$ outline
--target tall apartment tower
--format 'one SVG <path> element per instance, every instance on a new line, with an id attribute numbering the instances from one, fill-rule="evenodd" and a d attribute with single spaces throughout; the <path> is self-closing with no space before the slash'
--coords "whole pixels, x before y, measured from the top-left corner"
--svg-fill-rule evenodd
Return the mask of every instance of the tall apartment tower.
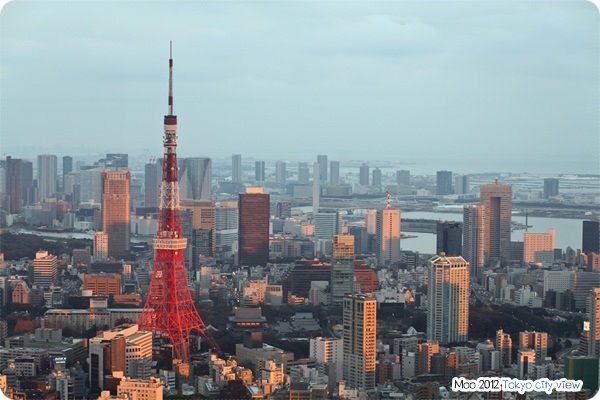
<path id="1" fill-rule="evenodd" d="M 94 243 L 93 256 L 95 262 L 107 260 L 108 256 L 108 235 L 104 231 L 100 231 L 95 233 L 94 239 Z"/>
<path id="2" fill-rule="evenodd" d="M 428 292 L 427 339 L 444 344 L 454 342 L 466 342 L 468 337 L 469 301 L 469 263 L 460 256 L 446 256 L 442 253 L 431 258 L 428 262 Z"/>
<path id="3" fill-rule="evenodd" d="M 500 352 L 500 365 L 506 367 L 510 366 L 512 362 L 512 341 L 511 337 L 508 333 L 504 333 L 503 329 L 499 329 L 496 333 L 495 349 Z"/>
<path id="4" fill-rule="evenodd" d="M 400 260 L 400 246 L 401 224 L 401 213 L 399 209 L 386 208 L 384 209 L 377 210 L 376 219 L 376 246 L 378 263 L 381 265 L 388 265 L 396 262 Z"/>
<path id="5" fill-rule="evenodd" d="M 523 261 L 526 263 L 542 263 L 545 265 L 551 265 L 554 260 L 555 236 L 556 233 L 554 229 L 549 229 L 547 233 L 536 233 L 524 232 L 524 246 Z"/>
<path id="6" fill-rule="evenodd" d="M 265 180 L 265 162 L 263 161 L 255 161 L 255 181 L 258 182 L 264 182 Z"/>
<path id="7" fill-rule="evenodd" d="M 64 192 L 65 185 L 64 184 L 65 180 L 65 176 L 69 173 L 73 171 L 73 158 L 70 156 L 63 156 L 62 159 L 62 181 L 61 190 Z"/>
<path id="8" fill-rule="evenodd" d="M 369 186 L 369 166 L 365 164 L 360 165 L 359 176 L 359 184 L 363 186 Z"/>
<path id="9" fill-rule="evenodd" d="M 179 160 L 179 175 L 180 199 L 205 200 L 211 200 L 212 170 L 212 162 L 210 158 L 186 158 Z"/>
<path id="10" fill-rule="evenodd" d="M 399 170 L 397 171 L 396 172 L 396 180 L 398 185 L 402 185 L 409 186 L 410 184 L 410 171 L 406 170 Z"/>
<path id="11" fill-rule="evenodd" d="M 307 162 L 299 162 L 298 165 L 298 183 L 303 184 L 308 184 L 310 181 L 310 170 Z"/>
<path id="12" fill-rule="evenodd" d="M 535 359 L 537 364 L 543 364 L 547 355 L 548 345 L 548 334 L 544 332 L 526 331 L 524 332 L 520 332 L 519 337 L 519 349 L 522 350 L 527 349 L 531 349 L 535 351 Z"/>
<path id="13" fill-rule="evenodd" d="M 485 215 L 486 239 L 486 244 L 487 258 L 493 261 L 510 259 L 511 218 L 512 208 L 512 186 L 505 184 L 501 184 L 496 181 L 494 184 L 485 184 L 480 186 L 480 204 L 484 206 L 486 211 Z"/>
<path id="14" fill-rule="evenodd" d="M 436 195 L 448 195 L 453 193 L 452 180 L 452 171 L 441 170 L 443 171 L 437 171 L 436 180 Z"/>
<path id="15" fill-rule="evenodd" d="M 462 255 L 462 241 L 463 231 L 461 223 L 453 222 L 443 222 L 437 221 L 437 231 L 436 240 L 437 244 L 436 253 L 444 252 L 446 255 L 457 256 Z"/>
<path id="16" fill-rule="evenodd" d="M 34 284 L 43 287 L 48 287 L 56 283 L 57 275 L 58 277 L 57 268 L 58 265 L 56 256 L 50 254 L 46 251 L 41 251 L 36 252 L 36 257 L 33 262 Z"/>
<path id="17" fill-rule="evenodd" d="M 21 212 L 23 205 L 22 167 L 23 163 L 21 159 L 14 159 L 9 156 L 6 158 L 5 169 L 5 187 L 5 191 L 7 198 L 6 210 L 13 215 Z"/>
<path id="18" fill-rule="evenodd" d="M 454 178 L 454 193 L 460 195 L 468 194 L 470 189 L 469 179 L 469 175 L 456 175 Z"/>
<path id="19" fill-rule="evenodd" d="M 234 182 L 238 183 L 242 182 L 242 158 L 241 154 L 236 154 L 232 155 L 232 182 Z"/>
<path id="20" fill-rule="evenodd" d="M 545 178 L 544 181 L 544 189 L 543 194 L 544 198 L 548 198 L 556 196 L 559 194 L 559 179 L 555 178 Z"/>
<path id="21" fill-rule="evenodd" d="M 597 287 L 592 289 L 591 294 L 590 321 L 590 329 L 589 354 L 587 355 L 594 357 L 600 357 L 600 288 Z"/>
<path id="22" fill-rule="evenodd" d="M 144 203 L 145 207 L 154 208 L 159 208 L 160 187 L 162 179 L 162 166 L 157 162 L 153 162 L 145 164 L 144 187 Z"/>
<path id="23" fill-rule="evenodd" d="M 319 164 L 320 178 L 320 182 L 322 185 L 327 183 L 328 175 L 328 159 L 327 155 L 318 155 L 317 158 L 317 163 Z"/>
<path id="24" fill-rule="evenodd" d="M 316 161 L 313 165 L 313 187 L 312 198 L 313 216 L 319 211 L 320 197 L 321 192 L 320 185 L 320 166 Z"/>
<path id="25" fill-rule="evenodd" d="M 281 161 L 277 161 L 275 167 L 276 171 L 275 176 L 276 174 L 276 182 L 277 184 L 282 186 L 286 184 L 287 177 L 286 164 L 285 162 Z"/>
<path id="26" fill-rule="evenodd" d="M 131 178 L 129 170 L 120 170 L 116 171 L 104 170 L 102 173 L 102 230 L 108 235 L 108 256 L 113 257 L 118 259 L 126 257 L 129 253 L 130 245 L 130 182 Z"/>
<path id="27" fill-rule="evenodd" d="M 476 277 L 480 275 L 479 272 L 485 264 L 486 255 L 485 246 L 487 239 L 487 234 L 485 222 L 485 208 L 481 205 L 470 205 L 463 208 L 463 250 L 462 254 L 466 261 L 468 261 L 471 267 L 471 276 Z"/>
<path id="28" fill-rule="evenodd" d="M 369 392 L 374 390 L 375 386 L 376 352 L 376 336 L 377 326 L 376 322 L 377 302 L 374 297 L 360 294 L 348 295 L 344 298 L 343 311 L 343 344 L 344 360 L 343 377 L 348 387 Z"/>
<path id="29" fill-rule="evenodd" d="M 330 175 L 330 179 L 329 181 L 331 185 L 339 185 L 340 183 L 340 162 L 338 161 L 331 161 L 330 164 L 330 169 L 329 173 Z"/>
<path id="30" fill-rule="evenodd" d="M 57 155 L 38 155 L 37 160 L 37 179 L 39 200 L 43 201 L 48 198 L 52 198 L 56 196 L 57 188 Z"/>
<path id="31" fill-rule="evenodd" d="M 377 187 L 381 187 L 382 185 L 382 173 L 380 169 L 379 168 L 375 168 L 373 171 L 372 176 L 372 186 Z"/>
<path id="32" fill-rule="evenodd" d="M 269 233 L 270 211 L 270 198 L 269 194 L 265 193 L 262 188 L 254 187 L 248 187 L 245 193 L 239 195 L 238 207 L 239 209 L 239 227 L 238 238 L 239 242 L 238 255 L 238 265 L 243 266 L 255 266 L 260 265 L 265 266 L 269 258 Z"/>
<path id="33" fill-rule="evenodd" d="M 335 235 L 333 238 L 333 256 L 331 272 L 331 301 L 333 305 L 342 305 L 344 300 L 345 295 L 354 293 L 354 235 Z"/>

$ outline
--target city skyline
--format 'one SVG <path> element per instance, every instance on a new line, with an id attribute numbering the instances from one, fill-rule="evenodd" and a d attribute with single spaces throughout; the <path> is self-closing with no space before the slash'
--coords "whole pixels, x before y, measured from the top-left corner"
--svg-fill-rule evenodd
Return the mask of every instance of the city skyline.
<path id="1" fill-rule="evenodd" d="M 591 3 L 580 1 L 561 4 L 542 3 L 513 5 L 462 3 L 446 10 L 415 2 L 360 4 L 342 8 L 333 4 L 288 3 L 270 7 L 232 3 L 225 8 L 216 3 L 168 5 L 172 18 L 164 24 L 147 23 L 162 16 L 167 3 L 147 3 L 144 27 L 111 19 L 116 11 L 125 18 L 138 10 L 133 5 L 88 3 L 85 9 L 59 2 L 48 4 L 9 3 L 2 12 L 2 139 L 4 152 L 15 155 L 53 152 L 86 154 L 86 137 L 103 137 L 101 147 L 118 138 L 119 149 L 104 150 L 160 154 L 160 148 L 146 139 L 157 132 L 154 117 L 164 112 L 160 105 L 164 72 L 155 66 L 168 39 L 174 39 L 174 51 L 180 59 L 181 78 L 176 90 L 181 107 L 181 142 L 186 156 L 226 157 L 239 152 L 273 160 L 285 151 L 278 137 L 298 137 L 294 153 L 311 158 L 327 147 L 330 159 L 357 158 L 395 159 L 407 162 L 427 163 L 436 160 L 430 153 L 432 143 L 443 143 L 446 151 L 471 151 L 469 162 L 457 160 L 438 167 L 453 170 L 493 169 L 592 173 L 598 171 L 597 146 L 598 65 L 597 12 Z M 32 145 L 51 126 L 61 126 L 61 144 Z M 59 31 L 46 35 L 46 22 L 68 21 L 76 40 Z M 70 125 L 63 125 L 57 107 L 70 109 Z M 201 12 L 199 27 L 188 19 L 196 11 Z M 21 119 L 25 110 L 38 118 Z M 363 138 L 375 135 L 379 140 L 366 142 Z M 273 61 L 264 64 L 265 57 L 276 55 Z M 136 28 L 146 35 L 141 43 Z M 533 148 L 539 157 L 528 157 Z M 109 35 L 99 40 L 99 31 Z M 6 135 L 17 130 L 23 135 Z M 31 24 L 19 23 L 25 17 Z M 346 138 L 340 147 L 338 137 Z"/>

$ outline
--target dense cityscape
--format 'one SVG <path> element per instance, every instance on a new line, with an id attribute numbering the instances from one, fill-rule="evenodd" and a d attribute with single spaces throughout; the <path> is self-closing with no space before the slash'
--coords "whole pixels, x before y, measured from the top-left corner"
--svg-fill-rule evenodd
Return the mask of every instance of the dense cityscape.
<path id="1" fill-rule="evenodd" d="M 585 400 L 594 397 L 600 386 L 600 171 L 598 121 L 600 38 L 586 39 L 598 11 L 578 2 L 503 5 L 490 0 L 484 8 L 468 2 L 299 2 L 200 2 L 56 2 L 13 2 L 0 12 L 0 105 L 0 398 L 67 400 L 266 399 L 320 400 L 329 399 Z"/>

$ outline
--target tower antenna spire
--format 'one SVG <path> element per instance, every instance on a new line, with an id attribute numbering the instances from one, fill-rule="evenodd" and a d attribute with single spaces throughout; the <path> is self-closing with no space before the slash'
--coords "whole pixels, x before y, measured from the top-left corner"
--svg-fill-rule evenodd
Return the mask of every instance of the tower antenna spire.
<path id="1" fill-rule="evenodd" d="M 172 48 L 172 41 L 170 41 L 170 48 L 169 69 L 169 83 L 168 104 L 168 115 L 173 115 L 173 74 L 172 70 L 173 70 Z"/>

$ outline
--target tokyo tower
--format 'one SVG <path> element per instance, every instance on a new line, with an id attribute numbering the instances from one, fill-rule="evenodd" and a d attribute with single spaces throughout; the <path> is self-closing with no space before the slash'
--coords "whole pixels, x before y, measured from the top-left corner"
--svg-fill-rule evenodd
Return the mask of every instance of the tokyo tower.
<path id="1" fill-rule="evenodd" d="M 184 253 L 188 240 L 182 236 L 181 218 L 179 204 L 178 166 L 176 153 L 177 143 L 177 116 L 173 114 L 173 81 L 172 77 L 173 63 L 171 46 L 170 53 L 169 68 L 168 115 L 164 116 L 164 155 L 160 193 L 160 212 L 157 235 L 153 240 L 155 256 L 148 296 L 142 313 L 138 322 L 141 329 L 161 333 L 169 338 L 174 348 L 177 357 L 185 363 L 190 361 L 189 339 L 192 331 L 204 336 L 214 349 L 220 352 L 218 345 L 206 327 L 197 311 L 190 293 L 184 259 Z"/>

